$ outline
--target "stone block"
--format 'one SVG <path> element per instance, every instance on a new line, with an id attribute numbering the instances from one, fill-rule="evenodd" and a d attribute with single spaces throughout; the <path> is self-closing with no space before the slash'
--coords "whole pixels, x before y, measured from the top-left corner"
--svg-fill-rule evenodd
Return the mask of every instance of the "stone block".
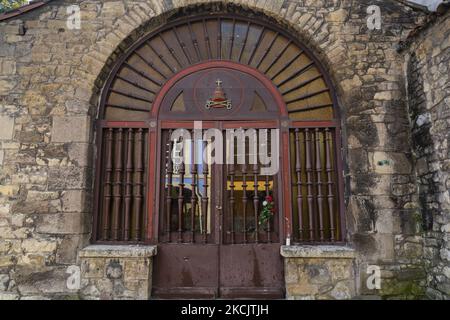
<path id="1" fill-rule="evenodd" d="M 56 262 L 63 264 L 74 264 L 76 263 L 78 251 L 83 247 L 88 244 L 89 240 L 89 234 L 83 234 L 81 235 L 65 235 L 62 239 L 56 251 Z"/>
<path id="2" fill-rule="evenodd" d="M 10 140 L 13 138 L 14 128 L 14 118 L 7 116 L 2 115 L 1 117 L 0 115 L 0 140 Z M 0 86 L 1 88 L 1 84 L 0 82 Z"/>
<path id="3" fill-rule="evenodd" d="M 124 277 L 125 281 L 132 280 L 148 280 L 151 272 L 151 260 L 144 258 L 140 258 L 138 259 L 129 259 L 125 260 L 124 265 L 125 268 L 124 273 Z"/>
<path id="4" fill-rule="evenodd" d="M 90 117 L 79 116 L 55 117 L 53 119 L 53 125 L 52 129 L 51 138 L 52 142 L 89 142 L 90 121 Z"/>
<path id="5" fill-rule="evenodd" d="M 29 190 L 27 194 L 27 201 L 31 202 L 38 201 L 51 200 L 55 200 L 59 198 L 59 193 L 57 192 L 37 191 L 35 191 Z"/>
<path id="6" fill-rule="evenodd" d="M 281 255 L 286 258 L 341 258 L 352 259 L 356 257 L 355 250 L 349 247 L 341 246 L 330 246 L 322 245 L 318 246 L 306 245 L 300 246 L 281 246 Z"/>
<path id="7" fill-rule="evenodd" d="M 89 207 L 90 202 L 91 194 L 86 191 L 82 190 L 68 190 L 62 192 L 62 208 L 63 212 L 86 212 Z"/>
<path id="8" fill-rule="evenodd" d="M 79 251 L 79 258 L 82 267 L 81 282 L 82 283 L 81 294 L 83 298 L 118 299 L 135 299 L 144 300 L 149 299 L 151 291 L 152 281 L 152 263 L 153 257 L 156 253 L 156 246 L 119 246 L 93 245 Z"/>
<path id="9" fill-rule="evenodd" d="M 8 94 L 17 84 L 17 82 L 13 80 L 0 80 L 0 95 L 8 95 Z M 0 45 L 0 49 L 1 51 L 1 47 Z"/>
<path id="10" fill-rule="evenodd" d="M 386 152 L 373 152 L 369 154 L 369 162 L 371 167 L 376 173 L 385 174 L 410 174 L 412 169 L 411 163 L 404 153 Z"/>
<path id="11" fill-rule="evenodd" d="M 375 231 L 379 233 L 385 233 L 389 234 L 396 233 L 401 233 L 400 219 L 397 213 L 395 215 L 393 210 L 378 210 L 380 211 L 376 211 Z"/>
<path id="12" fill-rule="evenodd" d="M 348 300 L 354 297 L 355 295 L 355 285 L 353 281 L 349 280 L 345 281 L 342 281 L 337 283 L 334 287 L 329 293 L 329 297 L 330 295 L 333 299 L 340 300 Z"/>
<path id="13" fill-rule="evenodd" d="M 5 300 L 19 300 L 20 296 L 18 294 L 12 293 L 4 293 L 0 292 L 0 301 Z"/>
<path id="14" fill-rule="evenodd" d="M 48 253 L 56 251 L 57 243 L 55 240 L 51 240 L 37 239 L 29 238 L 31 239 L 27 239 L 23 240 L 22 245 L 22 249 L 26 251 L 24 252 L 41 253 Z"/>
<path id="15" fill-rule="evenodd" d="M 356 291 L 354 263 L 356 256 L 355 251 L 349 247 L 335 246 L 282 246 L 280 255 L 284 256 L 286 292 L 287 299 L 350 299 L 356 295 Z"/>
<path id="16" fill-rule="evenodd" d="M 0 75 L 11 76 L 9 75 L 14 75 L 16 72 L 16 62 L 13 60 L 4 60 L 1 62 L 0 60 Z"/>
<path id="17" fill-rule="evenodd" d="M 44 294 L 60 294 L 75 293 L 77 290 L 71 290 L 67 288 L 67 280 L 70 274 L 66 273 L 67 269 L 65 266 L 60 266 L 49 269 L 37 270 L 31 270 L 25 271 L 25 269 L 21 270 L 22 272 L 19 277 L 16 278 L 17 286 L 22 295 L 28 295 L 28 296 Z"/>
<path id="18" fill-rule="evenodd" d="M 14 256 L 12 255 L 4 255 L 0 256 L 0 268 L 2 268 L 9 267 L 14 265 Z"/>
<path id="19" fill-rule="evenodd" d="M 19 191 L 19 186 L 15 185 L 0 185 L 0 196 L 12 196 L 16 195 Z"/>
<path id="20" fill-rule="evenodd" d="M 71 143 L 68 148 L 69 158 L 71 162 L 81 167 L 91 167 L 93 166 L 92 159 L 92 154 L 90 151 L 91 145 L 87 143 Z"/>
<path id="21" fill-rule="evenodd" d="M 61 168 L 50 168 L 48 175 L 48 186 L 49 190 L 54 191 L 76 189 L 82 189 L 91 186 L 92 175 L 90 170 L 86 168 L 71 167 Z"/>
<path id="22" fill-rule="evenodd" d="M 90 278 L 104 278 L 105 276 L 105 259 L 89 258 L 91 259 L 84 259 L 81 264 L 81 276 L 87 279 Z"/>
<path id="23" fill-rule="evenodd" d="M 102 10 L 101 12 L 102 16 L 108 17 L 110 19 L 123 15 L 125 13 L 125 9 L 124 5 L 122 1 L 114 1 L 110 2 L 105 2 L 103 6 L 102 5 Z"/>
<path id="24" fill-rule="evenodd" d="M 331 12 L 326 18 L 327 21 L 332 22 L 341 23 L 345 22 L 348 17 L 348 11 L 344 9 L 338 9 L 338 10 Z"/>
<path id="25" fill-rule="evenodd" d="M 91 221 L 85 213 L 58 213 L 56 214 L 43 214 L 39 216 L 36 222 L 36 230 L 38 233 L 51 234 L 81 234 L 89 231 L 90 220 Z"/>

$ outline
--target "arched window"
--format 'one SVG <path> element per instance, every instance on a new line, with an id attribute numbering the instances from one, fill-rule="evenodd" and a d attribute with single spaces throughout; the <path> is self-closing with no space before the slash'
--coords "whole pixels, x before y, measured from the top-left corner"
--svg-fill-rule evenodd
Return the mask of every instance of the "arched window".
<path id="1" fill-rule="evenodd" d="M 273 24 L 237 15 L 212 15 L 178 19 L 145 36 L 131 47 L 117 64 L 104 87 L 98 124 L 98 153 L 93 241 L 97 243 L 275 243 L 284 243 L 287 237 L 298 243 L 338 243 L 345 240 L 340 150 L 340 131 L 336 104 L 331 83 L 320 64 L 306 48 L 287 32 Z M 206 165 L 202 163 L 175 165 L 172 156 L 175 143 L 169 138 L 175 130 L 181 128 L 194 136 L 195 121 L 202 121 L 201 137 L 207 129 L 215 128 L 225 139 L 227 130 L 255 129 L 257 136 L 266 129 L 278 131 L 279 151 L 279 171 L 274 175 L 261 175 L 262 165 Z M 184 158 L 194 158 L 207 142 L 190 144 L 191 151 L 184 151 Z M 225 142 L 222 150 L 225 157 L 230 153 L 230 146 Z M 264 219 L 267 196 L 271 215 Z M 244 157 L 251 157 L 252 153 L 248 146 L 243 149 Z"/>

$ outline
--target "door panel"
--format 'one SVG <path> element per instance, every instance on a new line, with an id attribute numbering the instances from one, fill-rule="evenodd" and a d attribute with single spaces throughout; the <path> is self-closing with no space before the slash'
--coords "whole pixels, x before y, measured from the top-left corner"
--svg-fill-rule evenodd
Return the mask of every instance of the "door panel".
<path id="1" fill-rule="evenodd" d="M 162 244 L 158 246 L 158 252 L 155 260 L 153 276 L 154 281 L 153 286 L 153 296 L 160 298 L 214 298 L 218 297 L 218 245 L 195 245 L 185 244 L 181 245 L 175 244 Z"/>
<path id="2" fill-rule="evenodd" d="M 282 298 L 284 295 L 284 287 L 283 262 L 280 253 L 280 244 L 238 244 L 234 245 L 224 245 L 220 247 L 220 293 L 222 297 L 259 298 Z"/>

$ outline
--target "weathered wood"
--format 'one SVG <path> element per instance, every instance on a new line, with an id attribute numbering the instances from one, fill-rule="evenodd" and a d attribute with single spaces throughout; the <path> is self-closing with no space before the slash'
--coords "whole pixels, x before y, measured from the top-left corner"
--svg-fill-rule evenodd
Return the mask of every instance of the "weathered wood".
<path id="1" fill-rule="evenodd" d="M 305 143 L 306 165 L 306 170 L 307 182 L 306 180 L 307 188 L 307 195 L 309 231 L 309 241 L 315 241 L 314 231 L 315 233 L 314 226 L 314 206 L 313 201 L 314 201 L 312 176 L 313 172 L 312 165 L 311 144 L 311 140 L 310 133 L 309 129 L 305 129 Z"/>
<path id="2" fill-rule="evenodd" d="M 102 222 L 103 226 L 102 231 L 102 240 L 105 241 L 109 239 L 110 233 L 110 214 L 111 210 L 112 190 L 112 163 L 113 159 L 112 152 L 113 140 L 113 136 L 114 132 L 112 128 L 108 128 L 107 131 L 106 146 L 106 150 L 105 152 L 106 156 L 105 173 L 104 194 Z"/>
<path id="3" fill-rule="evenodd" d="M 297 204 L 298 224 L 299 224 L 298 228 L 299 236 L 298 238 L 301 243 L 304 239 L 303 220 L 303 199 L 302 186 L 303 188 L 302 179 L 302 169 L 301 146 L 301 134 L 300 129 L 296 128 L 295 131 L 295 155 L 296 161 L 295 168 L 296 174 L 297 196 Z"/>
<path id="4" fill-rule="evenodd" d="M 323 213 L 323 204 L 322 181 L 322 167 L 321 160 L 322 162 L 321 153 L 321 139 L 320 141 L 321 132 L 319 128 L 315 128 L 314 137 L 315 135 L 315 150 L 316 156 L 315 154 L 316 163 L 315 167 L 316 175 L 316 186 L 317 204 L 319 219 L 319 225 L 320 241 L 324 241 L 324 236 Z"/>
<path id="5" fill-rule="evenodd" d="M 325 148 L 326 152 L 326 161 L 327 183 L 327 188 L 328 192 L 327 193 L 328 207 L 330 226 L 330 238 L 331 242 L 335 242 L 335 228 L 334 223 L 335 217 L 334 206 L 335 196 L 333 191 L 334 187 L 333 176 L 334 170 L 332 164 L 332 160 L 331 155 L 333 154 L 332 147 L 332 139 L 330 130 L 327 127 L 325 130 L 326 139 L 325 137 L 326 144 Z"/>

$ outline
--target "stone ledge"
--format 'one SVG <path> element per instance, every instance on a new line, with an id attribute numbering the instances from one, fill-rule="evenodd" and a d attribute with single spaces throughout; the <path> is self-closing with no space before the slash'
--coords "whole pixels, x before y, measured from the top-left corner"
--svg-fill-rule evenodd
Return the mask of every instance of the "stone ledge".
<path id="1" fill-rule="evenodd" d="M 132 258 L 151 257 L 157 255 L 157 246 L 150 246 L 128 245 L 91 245 L 79 251 L 79 258 L 106 258 L 110 257 L 121 258 Z"/>
<path id="2" fill-rule="evenodd" d="M 282 246 L 280 250 L 281 256 L 288 258 L 333 258 L 348 259 L 352 259 L 356 258 L 356 253 L 354 249 L 349 247 L 343 246 L 319 245 L 320 246 L 306 245 L 295 245 L 291 246 Z"/>

